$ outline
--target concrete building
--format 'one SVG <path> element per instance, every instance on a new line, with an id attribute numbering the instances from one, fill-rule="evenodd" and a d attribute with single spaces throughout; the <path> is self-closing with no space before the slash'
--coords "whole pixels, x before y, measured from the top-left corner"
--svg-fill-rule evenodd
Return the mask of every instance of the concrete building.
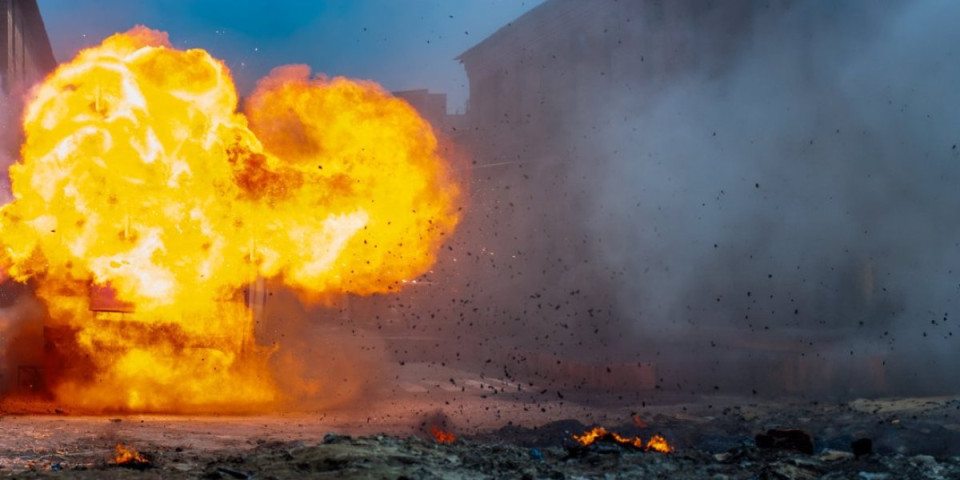
<path id="1" fill-rule="evenodd" d="M 0 133 L 0 148 L 5 156 L 12 158 L 16 156 L 19 139 L 19 129 L 16 125 L 22 105 L 23 95 L 29 88 L 41 80 L 57 66 L 36 0 L 0 0 Z"/>
<path id="2" fill-rule="evenodd" d="M 421 116 L 429 122 L 437 134 L 450 139 L 458 136 L 462 130 L 465 122 L 465 115 L 448 113 L 447 100 L 447 94 L 431 92 L 426 89 L 416 89 L 414 90 L 396 91 L 391 93 L 396 97 L 403 99 L 416 109 Z"/>
<path id="3" fill-rule="evenodd" d="M 672 85 L 694 75 L 698 80 L 722 77 L 738 60 L 774 49 L 778 58 L 785 58 L 801 79 L 816 65 L 807 40 L 821 19 L 813 15 L 790 16 L 798 2 L 794 0 L 548 0 L 458 56 L 467 73 L 470 92 L 462 141 L 472 156 L 471 212 L 460 232 L 469 251 L 488 253 L 498 261 L 472 263 L 469 275 L 488 303 L 504 307 L 498 316 L 524 319 L 503 337 L 532 338 L 550 355 L 562 356 L 588 337 L 592 346 L 614 344 L 639 313 L 619 310 L 613 293 L 629 272 L 600 255 L 602 241 L 590 227 L 589 216 L 597 214 L 590 188 L 608 160 L 596 148 L 615 121 L 634 122 Z M 754 335 L 735 345 L 733 357 L 740 358 L 743 350 L 764 352 L 777 362 L 776 380 L 788 392 L 812 387 L 816 377 L 846 379 L 820 370 L 834 366 L 794 361 L 797 350 L 783 347 L 793 339 L 787 333 L 781 338 Z M 853 279 L 837 276 L 838 291 L 849 292 L 842 300 L 855 306 L 840 312 L 852 319 L 877 309 L 859 300 L 856 274 Z M 882 388 L 884 379 L 876 356 L 865 361 L 863 389 Z M 825 316 L 842 317 L 832 303 L 822 308 Z M 738 337 L 744 332 L 729 329 L 709 334 Z M 771 31 L 772 24 L 786 26 L 785 31 Z M 688 373 L 701 367 L 694 358 Z M 813 303 L 837 298 L 807 298 Z M 861 271 L 853 258 L 852 271 Z"/>
<path id="4" fill-rule="evenodd" d="M 480 145 L 498 144 L 512 149 L 519 146 L 531 156 L 547 152 L 560 136 L 579 128 L 578 121 L 591 110 L 629 94 L 634 97 L 653 96 L 666 84 L 683 74 L 695 71 L 722 70 L 736 49 L 751 39 L 758 20 L 771 11 L 786 10 L 795 0 L 639 0 L 633 1 L 603 0 L 587 2 L 576 0 L 548 0 L 458 56 L 469 78 L 470 94 L 467 111 L 467 122 L 478 134 Z"/>
<path id="5" fill-rule="evenodd" d="M 393 95 L 406 101 L 412 106 L 427 120 L 434 125 L 440 125 L 446 122 L 447 112 L 447 95 L 444 93 L 432 93 L 425 89 L 417 89 L 417 90 L 395 91 Z"/>
<path id="6" fill-rule="evenodd" d="M 0 42 L 0 66 L 2 66 L 2 89 L 5 94 L 28 88 L 52 71 L 56 63 L 36 0 L 0 0 Z"/>

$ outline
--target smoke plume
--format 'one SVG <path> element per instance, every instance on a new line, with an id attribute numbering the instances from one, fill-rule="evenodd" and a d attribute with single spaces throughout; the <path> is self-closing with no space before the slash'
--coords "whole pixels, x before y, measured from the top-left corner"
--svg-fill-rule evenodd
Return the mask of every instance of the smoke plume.
<path id="1" fill-rule="evenodd" d="M 960 177 L 960 90 L 960 34 L 955 27 L 960 9 L 951 2 L 796 2 L 792 7 L 758 16 L 746 31 L 710 33 L 735 46 L 732 54 L 675 78 L 652 95 L 631 87 L 614 95 L 615 103 L 598 102 L 570 150 L 592 158 L 579 173 L 590 204 L 587 229 L 595 239 L 591 247 L 605 268 L 618 274 L 612 284 L 625 337 L 616 347 L 629 352 L 640 346 L 662 352 L 688 376 L 755 390 L 771 389 L 765 382 L 786 380 L 787 372 L 764 378 L 770 358 L 793 357 L 800 374 L 823 375 L 824 386 L 840 393 L 861 393 L 856 378 L 879 377 L 893 389 L 942 390 L 945 379 L 954 378 L 958 335 L 955 316 L 960 285 L 960 224 L 955 220 L 960 204 L 957 188 Z M 704 391 L 714 384 L 696 383 Z"/>

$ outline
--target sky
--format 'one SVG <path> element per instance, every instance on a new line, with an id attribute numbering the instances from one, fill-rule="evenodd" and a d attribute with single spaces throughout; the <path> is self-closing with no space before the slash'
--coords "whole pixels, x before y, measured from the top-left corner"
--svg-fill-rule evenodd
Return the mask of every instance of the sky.
<path id="1" fill-rule="evenodd" d="M 256 81 L 275 67 L 287 64 L 307 64 L 317 73 L 375 80 L 393 91 L 424 88 L 448 95 L 448 108 L 451 112 L 462 111 L 468 96 L 467 78 L 462 67 L 455 57 L 538 4 L 541 0 L 126 0 L 38 0 L 57 61 L 67 61 L 81 48 L 94 45 L 107 36 L 140 25 L 169 32 L 172 44 L 180 48 L 203 48 L 224 61 L 232 70 L 241 95 L 250 92 Z"/>

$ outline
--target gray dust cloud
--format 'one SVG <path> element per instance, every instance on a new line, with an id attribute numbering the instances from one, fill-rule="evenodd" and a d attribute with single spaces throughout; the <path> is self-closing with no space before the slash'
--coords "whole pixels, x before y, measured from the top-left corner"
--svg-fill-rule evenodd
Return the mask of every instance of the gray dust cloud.
<path id="1" fill-rule="evenodd" d="M 470 358 L 489 374 L 517 374 L 562 387 L 671 395 L 741 393 L 759 395 L 840 396 L 955 392 L 960 286 L 960 193 L 960 90 L 960 7 L 950 2 L 899 1 L 671 2 L 599 2 L 586 12 L 582 4 L 559 0 L 545 3 L 462 56 L 471 84 L 471 97 L 461 138 L 472 158 L 472 199 L 464 226 L 441 263 L 458 295 L 435 300 L 438 326 L 457 346 L 443 358 Z M 405 315 L 412 324 L 433 313 L 417 307 Z"/>

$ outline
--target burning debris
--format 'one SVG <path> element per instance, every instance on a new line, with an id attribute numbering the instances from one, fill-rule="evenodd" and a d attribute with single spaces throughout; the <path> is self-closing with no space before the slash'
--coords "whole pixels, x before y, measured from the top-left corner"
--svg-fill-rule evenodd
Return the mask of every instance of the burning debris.
<path id="1" fill-rule="evenodd" d="M 431 427 L 431 434 L 433 438 L 437 443 L 444 444 L 452 443 L 456 441 L 456 435 L 451 432 L 443 430 L 435 425 Z"/>
<path id="2" fill-rule="evenodd" d="M 117 466 L 141 470 L 147 469 L 153 467 L 153 462 L 148 458 L 140 453 L 134 448 L 118 443 L 115 448 L 115 456 L 114 460 Z"/>
<path id="3" fill-rule="evenodd" d="M 644 451 L 654 451 L 666 454 L 674 451 L 674 447 L 670 445 L 664 437 L 658 434 L 653 435 L 645 444 L 640 436 L 628 437 L 623 436 L 615 432 L 609 431 L 602 427 L 594 427 L 594 428 L 580 435 L 571 435 L 581 446 L 587 447 L 597 442 L 602 442 L 613 443 L 622 446 Z"/>

